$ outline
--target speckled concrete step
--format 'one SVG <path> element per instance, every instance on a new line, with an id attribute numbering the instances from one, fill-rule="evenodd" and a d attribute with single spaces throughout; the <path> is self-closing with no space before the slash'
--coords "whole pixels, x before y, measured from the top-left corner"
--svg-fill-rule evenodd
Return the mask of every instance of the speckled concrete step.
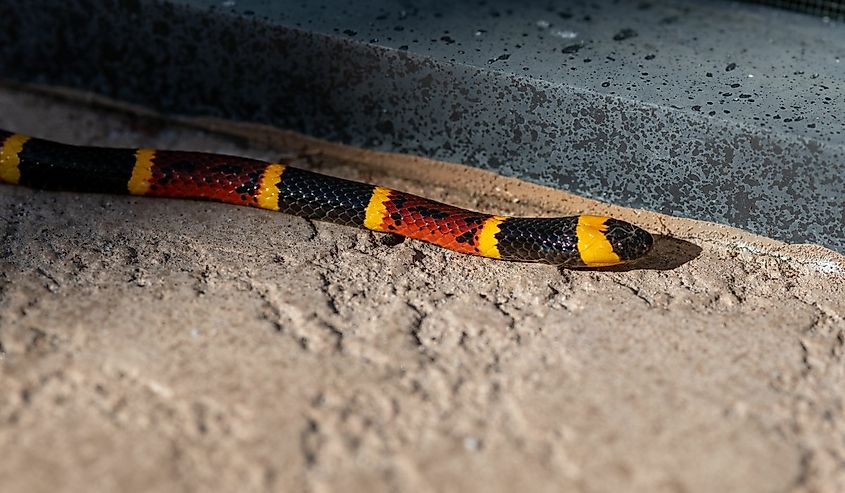
<path id="1" fill-rule="evenodd" d="M 269 124 L 368 148 L 406 152 L 477 166 L 614 203 L 729 224 L 791 242 L 815 242 L 845 253 L 845 138 L 841 115 L 845 114 L 845 27 L 818 18 L 728 2 L 657 1 L 651 2 L 510 2 L 499 0 L 448 3 L 381 1 L 272 2 L 257 0 L 83 0 L 19 2 L 0 0 L 0 77 L 79 88 L 175 114 L 214 116 Z"/>

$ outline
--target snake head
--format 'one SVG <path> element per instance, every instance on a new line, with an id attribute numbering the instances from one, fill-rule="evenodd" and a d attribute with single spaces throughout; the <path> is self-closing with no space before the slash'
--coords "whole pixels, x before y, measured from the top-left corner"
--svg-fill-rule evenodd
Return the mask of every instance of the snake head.
<path id="1" fill-rule="evenodd" d="M 653 238 L 648 232 L 632 224 L 616 219 L 600 216 L 580 215 L 576 226 L 577 246 L 580 258 L 572 266 L 598 267 L 616 265 L 642 257 L 649 252 L 653 245 Z"/>

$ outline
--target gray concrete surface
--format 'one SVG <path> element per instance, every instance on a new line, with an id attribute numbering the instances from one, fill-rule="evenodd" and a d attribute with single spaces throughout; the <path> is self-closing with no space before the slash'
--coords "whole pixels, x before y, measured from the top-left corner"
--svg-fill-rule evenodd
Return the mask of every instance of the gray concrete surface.
<path id="1" fill-rule="evenodd" d="M 264 0 L 169 0 L 165 2 L 90 0 L 12 2 L 0 1 L 0 76 L 80 88 L 176 114 L 215 116 L 268 124 L 346 143 L 470 164 L 610 202 L 729 224 L 791 242 L 816 242 L 842 252 L 845 247 L 845 141 L 841 126 L 845 99 L 845 28 L 822 19 L 755 6 L 720 1 L 580 2 L 424 2 L 376 1 L 273 2 Z"/>

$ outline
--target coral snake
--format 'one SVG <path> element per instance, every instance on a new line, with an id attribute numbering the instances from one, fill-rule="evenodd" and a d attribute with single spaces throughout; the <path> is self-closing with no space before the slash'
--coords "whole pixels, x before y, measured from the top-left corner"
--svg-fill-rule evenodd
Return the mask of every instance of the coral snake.
<path id="1" fill-rule="evenodd" d="M 66 145 L 0 130 L 0 183 L 17 184 L 36 188 L 211 200 L 278 211 L 306 218 L 365 228 L 375 231 L 392 233 L 429 242 L 454 251 L 499 259 L 546 263 L 572 267 L 615 265 L 641 257 L 650 250 L 653 240 L 649 233 L 631 224 L 607 217 L 586 215 L 551 218 L 520 218 L 478 213 L 391 189 L 332 177 L 281 164 L 225 155 L 196 152 L 108 148 Z"/>

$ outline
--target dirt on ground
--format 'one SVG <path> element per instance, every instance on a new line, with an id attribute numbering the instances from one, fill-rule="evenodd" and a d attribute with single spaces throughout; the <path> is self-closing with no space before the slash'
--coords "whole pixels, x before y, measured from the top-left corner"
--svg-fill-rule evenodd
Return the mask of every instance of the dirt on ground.
<path id="1" fill-rule="evenodd" d="M 305 168 L 396 188 L 487 212 L 526 215 L 608 214 L 641 225 L 659 236 L 653 253 L 641 263 L 623 269 L 573 270 L 465 256 L 411 240 L 391 245 L 379 234 L 260 210 L 203 202 L 43 191 L 0 185 L 0 480 L 3 492 L 102 491 L 323 491 L 845 492 L 845 257 L 819 246 L 784 244 L 728 227 L 612 206 L 458 165 L 344 147 L 284 132 L 212 121 L 168 121 L 107 108 L 92 99 L 71 99 L 5 87 L 0 90 L 0 128 L 76 144 L 203 150 L 274 160 L 296 154 Z"/>

